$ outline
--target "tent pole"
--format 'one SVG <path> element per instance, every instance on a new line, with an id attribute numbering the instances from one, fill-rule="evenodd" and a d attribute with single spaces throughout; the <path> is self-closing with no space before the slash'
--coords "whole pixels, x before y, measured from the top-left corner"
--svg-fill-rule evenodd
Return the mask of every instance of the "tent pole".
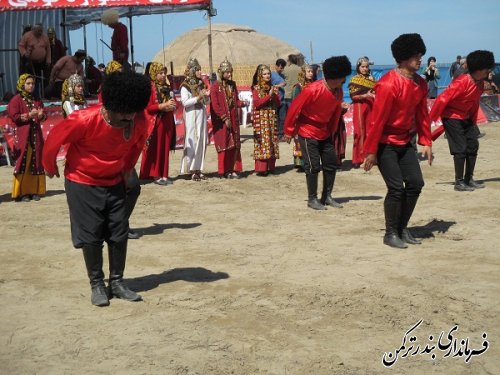
<path id="1" fill-rule="evenodd" d="M 130 32 L 130 46 L 131 56 L 132 70 L 135 71 L 134 51 L 133 36 L 133 29 L 132 16 L 130 15 L 127 17 L 129 18 Z"/>
<path id="2" fill-rule="evenodd" d="M 210 80 L 213 81 L 215 80 L 213 67 L 212 48 L 212 30 L 211 26 L 212 10 L 212 2 L 210 2 L 210 4 L 208 12 L 208 31 L 209 29 L 208 36 L 209 57 L 210 76 Z"/>
<path id="3" fill-rule="evenodd" d="M 87 21 L 83 20 L 81 22 L 83 26 L 84 36 L 84 49 L 86 53 L 87 51 L 87 41 L 86 26 L 86 22 Z"/>
<path id="4" fill-rule="evenodd" d="M 67 34 L 66 25 L 66 10 L 64 9 L 62 9 L 62 22 L 60 25 L 63 29 L 63 45 L 66 49 L 67 47 L 67 37 L 66 32 Z M 55 63 L 54 61 L 53 63 Z"/>

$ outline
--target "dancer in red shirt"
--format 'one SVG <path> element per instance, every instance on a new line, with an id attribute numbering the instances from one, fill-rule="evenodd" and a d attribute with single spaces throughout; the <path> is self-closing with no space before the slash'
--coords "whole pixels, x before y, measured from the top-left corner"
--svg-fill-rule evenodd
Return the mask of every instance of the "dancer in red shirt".
<path id="1" fill-rule="evenodd" d="M 467 56 L 468 73 L 463 74 L 454 80 L 436 99 L 430 113 L 430 121 L 435 121 L 441 116 L 444 125 L 451 155 L 453 154 L 455 174 L 455 191 L 472 191 L 478 188 L 484 188 L 483 184 L 474 181 L 473 176 L 479 145 L 478 138 L 479 130 L 476 124 L 479 106 L 479 101 L 484 88 L 483 82 L 487 78 L 490 71 L 494 66 L 494 56 L 492 52 L 479 50 L 471 53 Z"/>
<path id="2" fill-rule="evenodd" d="M 286 141 L 290 142 L 292 138 L 298 135 L 304 163 L 308 194 L 308 207 L 317 210 L 325 210 L 326 206 L 343 207 L 331 197 L 336 173 L 336 155 L 332 136 L 337 129 L 342 112 L 343 93 L 342 86 L 346 78 L 351 72 L 351 64 L 346 56 L 336 56 L 325 60 L 323 64 L 323 71 L 324 79 L 316 81 L 304 87 L 299 96 L 295 98 L 287 112 L 284 128 Z M 323 169 L 323 189 L 321 203 L 317 198 L 318 173 Z"/>
<path id="3" fill-rule="evenodd" d="M 417 244 L 422 243 L 413 237 L 407 227 L 424 183 L 416 152 L 411 144 L 411 134 L 415 126 L 419 137 L 419 144 L 424 146 L 422 154 L 427 157 L 430 165 L 432 164 L 432 146 L 429 117 L 427 106 L 427 83 L 417 73 L 420 68 L 422 57 L 427 50 L 420 34 L 402 34 L 391 43 L 392 54 L 397 63 L 397 68 L 384 75 L 375 87 L 375 97 L 370 125 L 364 147 L 366 154 L 364 169 L 368 171 L 377 164 L 388 189 L 384 204 L 386 231 L 383 242 L 390 247 L 407 248 L 407 244 Z"/>
<path id="4" fill-rule="evenodd" d="M 147 137 L 151 119 L 144 111 L 149 101 L 151 91 L 150 80 L 145 76 L 133 73 L 114 73 L 106 77 L 102 87 L 102 104 L 72 113 L 60 124 L 52 129 L 46 141 L 42 161 L 48 177 L 59 176 L 56 158 L 61 145 L 69 144 L 65 166 L 65 187 L 69 209 L 73 246 L 82 249 L 92 290 L 91 303 L 97 306 L 108 306 L 110 296 L 132 301 L 140 300 L 141 296 L 126 287 L 123 283 L 123 274 L 126 260 L 128 224 L 125 205 L 127 176 L 133 168 L 142 150 Z M 105 291 L 102 250 L 104 241 L 108 243 L 109 265 L 109 295 Z"/>

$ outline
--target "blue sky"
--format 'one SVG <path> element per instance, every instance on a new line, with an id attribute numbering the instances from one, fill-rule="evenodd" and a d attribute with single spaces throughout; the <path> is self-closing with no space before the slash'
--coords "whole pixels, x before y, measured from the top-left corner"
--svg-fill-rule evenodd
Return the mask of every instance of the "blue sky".
<path id="1" fill-rule="evenodd" d="M 427 56 L 435 55 L 439 63 L 453 62 L 457 54 L 463 55 L 477 49 L 487 49 L 492 51 L 500 62 L 500 33 L 498 29 L 500 10 L 500 0 L 415 0 L 411 1 L 399 0 L 307 0 L 212 0 L 219 15 L 211 19 L 213 23 L 229 23 L 249 26 L 262 33 L 274 36 L 298 48 L 310 62 L 310 42 L 313 47 L 313 62 L 320 62 L 332 55 L 347 55 L 353 64 L 359 56 L 368 55 L 377 65 L 392 64 L 393 60 L 390 51 L 390 42 L 401 33 L 417 32 L 421 34 L 427 46 Z M 133 17 L 135 61 L 148 62 L 163 46 L 189 30 L 208 24 L 204 12 L 194 12 Z M 108 62 L 112 54 L 98 41 L 100 37 L 109 44 L 112 30 L 98 23 L 87 25 L 87 40 L 89 54 L 99 62 Z M 70 33 L 73 50 L 83 47 L 83 33 L 81 29 Z M 128 26 L 128 19 L 121 20 Z"/>

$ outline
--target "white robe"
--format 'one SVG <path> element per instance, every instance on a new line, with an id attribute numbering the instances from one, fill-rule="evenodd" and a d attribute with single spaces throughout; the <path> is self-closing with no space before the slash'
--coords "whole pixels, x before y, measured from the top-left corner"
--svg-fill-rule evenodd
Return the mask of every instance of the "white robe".
<path id="1" fill-rule="evenodd" d="M 181 101 L 184 107 L 185 140 L 184 147 L 183 156 L 181 164 L 181 173 L 189 173 L 198 170 L 203 170 L 206 150 L 206 145 L 209 143 L 207 121 L 207 115 L 205 105 L 200 109 L 194 108 L 200 105 L 198 97 L 195 97 L 183 86 L 180 91 L 181 95 Z"/>
<path id="2" fill-rule="evenodd" d="M 68 116 L 73 112 L 76 111 L 86 108 L 87 108 L 87 104 L 79 105 L 72 103 L 68 100 L 65 100 L 63 104 L 63 109 L 67 117 Z"/>

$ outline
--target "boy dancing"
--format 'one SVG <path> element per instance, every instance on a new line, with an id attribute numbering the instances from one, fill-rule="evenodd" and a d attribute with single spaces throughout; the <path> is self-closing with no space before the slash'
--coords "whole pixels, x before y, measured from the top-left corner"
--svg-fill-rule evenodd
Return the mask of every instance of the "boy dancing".
<path id="1" fill-rule="evenodd" d="M 366 156 L 363 168 L 368 171 L 377 163 L 388 190 L 384 204 L 386 230 L 383 241 L 386 245 L 397 248 L 407 248 L 407 244 L 420 244 L 421 242 L 413 237 L 407 227 L 421 191 L 424 185 L 424 181 L 416 153 L 411 143 L 411 135 L 415 126 L 419 138 L 418 143 L 424 146 L 422 154 L 428 158 L 429 165 L 432 164 L 432 146 L 429 116 L 427 106 L 427 83 L 418 74 L 423 56 L 427 50 L 420 34 L 402 34 L 391 43 L 392 54 L 397 63 L 397 67 L 382 77 L 375 87 L 375 99 L 373 107 L 371 123 L 369 128 L 365 145 Z"/>
<path id="2" fill-rule="evenodd" d="M 466 59 L 469 72 L 461 75 L 452 82 L 436 99 L 430 113 L 430 121 L 436 121 L 440 116 L 443 122 L 449 146 L 450 152 L 454 159 L 455 179 L 454 190 L 459 191 L 472 191 L 478 188 L 484 188 L 483 184 L 476 182 L 473 177 L 479 146 L 478 138 L 479 130 L 476 124 L 480 98 L 483 92 L 484 82 L 495 63 L 493 52 L 478 50 L 469 54 Z"/>
<path id="3" fill-rule="evenodd" d="M 65 167 L 65 187 L 70 216 L 72 240 L 74 247 L 82 250 L 92 291 L 91 302 L 97 306 L 107 306 L 112 296 L 131 301 L 141 300 L 141 296 L 127 288 L 123 283 L 123 275 L 126 261 L 128 225 L 125 201 L 128 175 L 135 165 L 147 138 L 150 120 L 143 111 L 148 104 L 151 90 L 149 79 L 140 74 L 116 72 L 106 77 L 102 87 L 102 104 L 73 113 L 51 131 L 46 141 L 43 156 L 43 165 L 48 177 L 59 176 L 56 157 L 61 145 L 69 144 Z M 109 290 L 107 294 L 104 281 L 102 248 L 104 240 L 108 244 L 109 266 Z"/>
<path id="4" fill-rule="evenodd" d="M 343 207 L 331 197 L 336 174 L 336 154 L 333 141 L 333 134 L 337 131 L 342 111 L 343 93 L 342 86 L 351 71 L 351 64 L 346 56 L 334 56 L 324 61 L 323 66 L 324 79 L 313 82 L 306 86 L 294 100 L 288 110 L 285 121 L 285 140 L 289 143 L 297 134 L 302 152 L 308 192 L 308 207 L 317 210 L 326 210 L 326 205 L 339 208 Z M 317 197 L 318 173 L 323 170 L 323 188 L 321 202 Z"/>

